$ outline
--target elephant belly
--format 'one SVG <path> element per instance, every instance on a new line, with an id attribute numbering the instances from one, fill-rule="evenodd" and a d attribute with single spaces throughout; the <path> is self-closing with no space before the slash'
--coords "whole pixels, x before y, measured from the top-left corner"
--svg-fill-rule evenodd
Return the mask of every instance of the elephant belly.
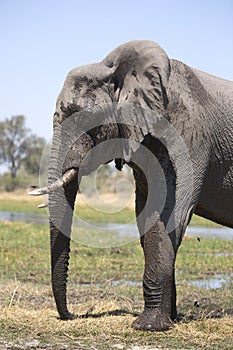
<path id="1" fill-rule="evenodd" d="M 216 191 L 216 189 L 203 189 L 197 206 L 194 212 L 196 214 L 213 221 L 222 225 L 228 226 L 229 227 L 233 227 L 233 187 L 227 189 L 223 189 L 220 191 Z"/>

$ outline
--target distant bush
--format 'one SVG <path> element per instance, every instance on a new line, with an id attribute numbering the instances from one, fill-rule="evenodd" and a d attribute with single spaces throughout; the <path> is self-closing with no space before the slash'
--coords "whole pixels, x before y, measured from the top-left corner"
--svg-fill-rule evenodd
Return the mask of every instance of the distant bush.
<path id="1" fill-rule="evenodd" d="M 131 189 L 130 184 L 134 185 L 133 175 L 131 170 L 128 166 L 124 166 L 123 170 L 121 171 L 116 170 L 113 162 L 110 164 L 106 164 L 101 166 L 95 171 L 88 175 L 83 177 L 80 186 L 80 193 L 84 193 L 88 196 L 98 193 L 127 193 Z"/>
<path id="2" fill-rule="evenodd" d="M 30 185 L 35 183 L 34 177 L 33 177 L 26 173 L 23 173 L 18 175 L 14 178 L 12 178 L 10 173 L 6 173 L 0 176 L 0 190 L 3 191 L 10 192 L 14 191 L 18 189 L 25 189 L 29 187 Z"/>

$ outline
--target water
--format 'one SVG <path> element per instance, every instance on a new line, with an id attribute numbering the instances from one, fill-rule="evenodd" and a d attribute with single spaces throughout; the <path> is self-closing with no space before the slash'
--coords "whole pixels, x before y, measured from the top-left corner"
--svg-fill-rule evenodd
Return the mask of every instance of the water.
<path id="1" fill-rule="evenodd" d="M 48 218 L 46 215 L 39 213 L 34 213 L 16 212 L 0 211 L 0 221 L 12 221 L 10 222 L 19 221 L 31 223 L 40 224 L 48 224 Z"/>
<path id="2" fill-rule="evenodd" d="M 93 286 L 98 287 L 105 287 L 110 285 L 114 287 L 124 286 L 137 287 L 142 287 L 142 281 L 123 280 L 122 280 L 117 280 L 113 281 L 108 281 L 101 283 L 94 283 L 96 284 L 88 283 L 76 283 L 75 286 L 82 287 L 89 287 Z"/>
<path id="3" fill-rule="evenodd" d="M 207 290 L 213 289 L 217 289 L 221 288 L 225 286 L 232 280 L 233 276 L 233 274 L 227 275 L 219 274 L 215 274 L 217 275 L 213 275 L 210 279 L 203 279 L 191 280 L 187 281 L 188 284 L 199 288 L 203 288 Z M 80 287 L 87 287 L 87 288 L 92 286 L 99 287 L 105 287 L 110 285 L 114 287 L 124 286 L 137 287 L 142 287 L 142 281 L 122 280 L 117 280 L 113 281 L 107 281 L 103 283 L 94 283 L 96 284 L 88 283 L 79 283 L 75 284 L 75 286 Z"/>
<path id="4" fill-rule="evenodd" d="M 233 274 L 228 275 L 220 274 L 215 274 L 217 275 L 213 275 L 210 279 L 202 279 L 204 280 L 199 279 L 190 281 L 188 281 L 188 283 L 196 287 L 207 289 L 218 289 L 223 287 L 229 283 L 232 279 L 233 278 Z"/>
<path id="5" fill-rule="evenodd" d="M 124 224 L 114 223 L 89 223 L 76 219 L 76 223 L 78 227 L 83 227 L 92 229 L 96 228 L 104 230 L 111 230 L 118 233 L 119 237 L 138 238 L 139 235 L 137 227 L 135 223 Z M 219 228 L 197 227 L 188 227 L 186 231 L 187 235 L 194 237 L 216 238 L 224 240 L 233 240 L 233 229 L 225 227 Z M 0 211 L 0 221 L 20 221 L 33 223 L 40 224 L 48 224 L 48 218 L 46 215 L 39 213 L 10 212 L 5 211 Z"/>
<path id="6" fill-rule="evenodd" d="M 191 227 L 191 226 L 187 228 L 186 233 L 188 235 L 192 237 L 199 237 L 212 238 L 216 238 L 224 240 L 233 240 L 233 229 L 232 229 L 225 227 L 218 228 L 202 227 Z"/>

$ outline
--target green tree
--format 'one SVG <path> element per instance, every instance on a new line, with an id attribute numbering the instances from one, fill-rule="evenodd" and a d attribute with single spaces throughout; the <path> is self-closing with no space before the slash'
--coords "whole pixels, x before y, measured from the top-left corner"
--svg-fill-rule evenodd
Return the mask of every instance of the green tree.
<path id="1" fill-rule="evenodd" d="M 38 175 L 40 167 L 40 163 L 43 150 L 46 144 L 46 142 L 44 138 L 36 136 L 35 134 L 31 134 L 25 141 L 25 149 L 26 147 L 25 157 L 22 162 L 26 171 L 30 174 L 33 175 Z"/>
<path id="2" fill-rule="evenodd" d="M 28 172 L 32 174 L 38 173 L 42 151 L 45 144 L 45 140 L 36 136 L 31 134 L 30 129 L 27 128 L 25 124 L 25 117 L 22 115 L 17 115 L 0 122 L 0 163 L 5 164 L 8 166 L 12 180 L 16 177 L 17 173 L 20 168 L 22 164 L 24 164 Z"/>

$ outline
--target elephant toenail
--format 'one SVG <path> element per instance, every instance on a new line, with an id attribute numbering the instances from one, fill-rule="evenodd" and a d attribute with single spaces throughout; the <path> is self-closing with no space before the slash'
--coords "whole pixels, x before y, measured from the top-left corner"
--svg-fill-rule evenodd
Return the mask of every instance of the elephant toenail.
<path id="1" fill-rule="evenodd" d="M 153 329 L 153 328 L 152 324 L 146 324 L 144 328 L 144 329 L 148 331 L 152 331 Z"/>

